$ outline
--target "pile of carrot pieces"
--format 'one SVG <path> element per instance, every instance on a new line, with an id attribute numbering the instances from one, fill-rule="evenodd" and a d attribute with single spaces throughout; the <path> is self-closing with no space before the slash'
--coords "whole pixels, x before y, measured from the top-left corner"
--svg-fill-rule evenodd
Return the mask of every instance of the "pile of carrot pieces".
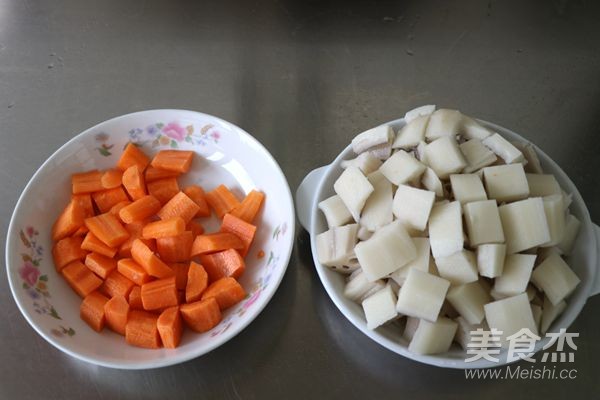
<path id="1" fill-rule="evenodd" d="M 263 192 L 251 191 L 241 202 L 224 184 L 207 193 L 199 186 L 179 187 L 177 178 L 189 170 L 194 156 L 193 151 L 163 150 L 157 153 L 152 160 L 134 144 L 128 143 L 114 170 L 96 170 L 72 175 L 72 199 L 55 222 L 52 230 L 54 262 L 57 270 L 83 300 L 80 307 L 80 316 L 93 330 L 100 331 L 106 326 L 124 336 L 129 344 L 147 348 L 178 347 L 185 324 L 196 332 L 207 332 L 222 320 L 222 311 L 246 298 L 246 292 L 237 280 L 245 270 L 245 259 L 256 233 L 255 219 L 265 199 Z M 207 234 L 197 218 L 211 217 L 211 209 L 222 222 L 219 232 Z"/>

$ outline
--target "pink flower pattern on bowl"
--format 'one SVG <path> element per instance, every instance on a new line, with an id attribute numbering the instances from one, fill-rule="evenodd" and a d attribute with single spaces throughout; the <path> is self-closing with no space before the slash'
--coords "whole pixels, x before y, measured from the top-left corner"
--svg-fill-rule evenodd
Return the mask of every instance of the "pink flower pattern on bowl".
<path id="1" fill-rule="evenodd" d="M 169 147 L 175 149 L 179 148 L 181 143 L 195 144 L 204 146 L 211 142 L 217 144 L 222 135 L 213 124 L 207 124 L 201 127 L 197 133 L 193 124 L 185 125 L 180 122 L 173 121 L 167 123 L 159 122 L 150 125 L 144 128 L 133 128 L 128 131 L 130 141 L 141 146 L 149 145 L 153 148 L 160 147 Z"/>

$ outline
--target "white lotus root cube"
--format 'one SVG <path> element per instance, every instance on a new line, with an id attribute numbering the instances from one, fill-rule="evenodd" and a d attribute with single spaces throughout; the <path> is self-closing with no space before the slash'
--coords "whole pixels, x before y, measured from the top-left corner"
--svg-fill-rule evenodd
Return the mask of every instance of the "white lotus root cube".
<path id="1" fill-rule="evenodd" d="M 462 126 L 461 133 L 464 138 L 472 140 L 473 139 L 482 140 L 492 135 L 492 132 L 487 128 L 483 126 L 479 123 L 473 119 L 467 116 L 463 116 Z"/>
<path id="2" fill-rule="evenodd" d="M 496 278 L 494 284 L 494 291 L 503 295 L 512 296 L 525 292 L 531 276 L 535 261 L 537 255 L 515 254 L 511 254 L 506 257 L 502 275 Z"/>
<path id="3" fill-rule="evenodd" d="M 547 297 L 545 297 L 542 309 L 541 321 L 540 326 L 540 330 L 544 335 L 550 327 L 550 326 L 559 315 L 566 309 L 567 303 L 563 300 L 555 305 L 552 304 Z"/>
<path id="4" fill-rule="evenodd" d="M 437 354 L 447 352 L 450 348 L 459 324 L 448 318 L 438 318 L 436 322 L 430 322 L 425 320 L 421 320 L 408 347 L 409 351 L 418 354 Z"/>
<path id="5" fill-rule="evenodd" d="M 334 182 L 334 190 L 340 197 L 352 215 L 355 221 L 358 222 L 360 218 L 360 214 L 368 198 L 374 190 L 373 186 L 357 167 L 351 166 L 344 170 L 338 179 Z"/>
<path id="6" fill-rule="evenodd" d="M 450 285 L 449 281 L 414 268 L 410 268 L 406 280 L 400 289 L 396 308 L 399 313 L 409 316 L 424 319 L 430 321 L 436 321 Z"/>
<path id="7" fill-rule="evenodd" d="M 440 179 L 446 179 L 450 174 L 460 172 L 468 165 L 459 147 L 455 137 L 451 136 L 444 136 L 428 144 L 425 148 L 425 153 L 426 161 L 428 164 L 435 172 Z"/>
<path id="8" fill-rule="evenodd" d="M 425 141 L 421 141 L 416 147 L 414 151 L 415 153 L 416 158 L 422 163 L 427 166 L 429 165 L 426 158 L 425 150 L 427 146 L 427 144 Z"/>
<path id="9" fill-rule="evenodd" d="M 512 164 L 508 165 L 503 165 L 487 167 L 483 169 L 483 174 L 489 199 L 495 199 L 499 202 L 507 202 L 527 198 L 529 194 L 529 188 L 522 164 Z"/>
<path id="10" fill-rule="evenodd" d="M 554 175 L 550 174 L 538 174 L 526 173 L 526 178 L 528 183 L 529 189 L 529 195 L 532 197 L 541 197 L 553 195 L 561 195 L 562 191 Z"/>
<path id="11" fill-rule="evenodd" d="M 382 161 L 378 158 L 374 156 L 371 152 L 363 152 L 353 159 L 349 160 L 344 160 L 340 163 L 342 168 L 346 168 L 350 166 L 354 166 L 360 169 L 363 174 L 367 175 L 375 171 L 382 165 Z"/>
<path id="12" fill-rule="evenodd" d="M 482 244 L 497 243 L 503 243 L 505 239 L 497 205 L 495 200 L 486 200 L 468 203 L 464 205 L 464 212 L 469 242 L 472 247 Z"/>
<path id="13" fill-rule="evenodd" d="M 539 332 L 540 332 L 544 335 L 545 331 L 542 331 L 541 326 L 542 315 L 543 311 L 542 312 L 542 307 L 536 304 L 530 304 L 534 321 Z"/>
<path id="14" fill-rule="evenodd" d="M 507 337 L 512 335 L 523 329 L 528 329 L 537 336 L 538 332 L 533 316 L 526 292 L 518 295 L 510 297 L 487 304 L 484 307 L 487 323 L 491 329 L 496 329 L 503 332 L 500 336 L 502 347 L 508 347 Z"/>
<path id="15" fill-rule="evenodd" d="M 485 316 L 484 305 L 492 301 L 492 299 L 487 291 L 481 286 L 479 282 L 476 281 L 458 286 L 454 286 L 450 288 L 447 295 L 447 299 L 457 312 L 470 324 L 480 324 L 483 320 Z"/>
<path id="16" fill-rule="evenodd" d="M 487 200 L 487 196 L 482 182 L 479 176 L 475 174 L 450 174 L 450 180 L 453 194 L 455 199 L 459 201 L 463 205 L 467 203 L 483 200 Z"/>
<path id="17" fill-rule="evenodd" d="M 472 139 L 460 144 L 459 147 L 465 158 L 467 165 L 464 170 L 465 173 L 471 173 L 480 170 L 480 169 L 493 164 L 497 160 L 497 156 L 481 143 L 481 141 L 477 139 Z"/>
<path id="18" fill-rule="evenodd" d="M 566 221 L 563 204 L 564 202 L 562 194 L 547 196 L 543 198 L 544 208 L 548 225 L 550 236 L 549 242 L 543 244 L 542 247 L 549 247 L 558 245 L 561 242 L 565 232 L 565 225 Z"/>
<path id="19" fill-rule="evenodd" d="M 483 144 L 490 149 L 501 158 L 508 164 L 510 164 L 524 161 L 524 156 L 522 152 L 513 145 L 507 140 L 497 133 L 495 133 L 481 141 Z"/>
<path id="20" fill-rule="evenodd" d="M 580 225 L 580 221 L 576 217 L 571 214 L 569 214 L 566 218 L 565 228 L 563 237 L 561 241 L 558 245 L 558 248 L 566 255 L 570 254 L 572 250 L 577 236 L 579 231 Z"/>
<path id="21" fill-rule="evenodd" d="M 363 299 L 362 305 L 367 321 L 367 327 L 370 329 L 374 329 L 395 318 L 398 316 L 395 306 L 397 299 L 390 285 L 386 285 L 384 288 L 371 295 L 364 300 Z"/>
<path id="22" fill-rule="evenodd" d="M 427 116 L 431 114 L 435 111 L 436 107 L 435 105 L 425 105 L 413 109 L 405 113 L 404 119 L 407 124 L 409 123 L 416 118 L 420 116 Z"/>
<path id="23" fill-rule="evenodd" d="M 435 258 L 448 256 L 457 252 L 463 248 L 464 237 L 463 236 L 463 228 L 460 203 L 457 201 L 446 203 L 435 203 L 432 209 L 429 220 L 429 234 L 432 253 Z"/>
<path id="24" fill-rule="evenodd" d="M 354 255 L 354 247 L 357 241 L 358 224 L 352 224 L 339 227 L 334 227 L 325 232 L 317 235 L 316 240 L 318 259 L 321 264 L 331 267 L 340 267 L 351 259 Z"/>
<path id="25" fill-rule="evenodd" d="M 374 231 L 379 228 L 390 223 L 393 219 L 392 208 L 393 194 L 392 185 L 379 171 L 375 171 L 367 177 L 374 188 L 374 190 L 367 200 L 361 214 L 360 225 L 366 227 L 369 231 Z"/>
<path id="26" fill-rule="evenodd" d="M 441 277 L 449 281 L 454 285 L 458 285 L 473 282 L 478 280 L 476 257 L 474 252 L 466 250 L 462 250 L 449 256 L 443 257 L 435 258 L 435 262 L 439 273 Z"/>
<path id="27" fill-rule="evenodd" d="M 400 221 L 395 221 L 377 230 L 370 239 L 358 243 L 355 247 L 355 253 L 362 268 L 368 279 L 373 281 L 386 276 L 405 265 L 416 258 L 417 254 L 415 245 L 403 226 Z"/>
<path id="28" fill-rule="evenodd" d="M 353 220 L 352 216 L 350 212 L 342 200 L 338 195 L 334 195 L 322 201 L 318 204 L 318 208 L 322 211 L 326 219 L 329 228 L 340 226 L 347 224 Z"/>
<path id="29" fill-rule="evenodd" d="M 413 242 L 416 248 L 417 256 L 415 259 L 399 269 L 393 272 L 390 276 L 391 279 L 400 285 L 403 285 L 410 269 L 413 268 L 418 269 L 425 272 L 429 272 L 430 260 L 430 246 L 428 238 L 412 238 Z"/>
<path id="30" fill-rule="evenodd" d="M 414 230 L 421 231 L 425 230 L 435 198 L 435 193 L 430 191 L 418 189 L 405 185 L 399 185 L 393 199 L 393 213 L 403 224 L 409 231 Z"/>
<path id="31" fill-rule="evenodd" d="M 412 155 L 403 150 L 399 150 L 383 163 L 379 170 L 389 181 L 396 185 L 407 183 L 420 177 L 427 167 L 420 162 Z"/>
<path id="32" fill-rule="evenodd" d="M 357 235 L 358 239 L 362 241 L 368 240 L 373 234 L 373 232 L 368 230 L 367 228 L 363 226 L 359 226 L 359 229 Z"/>
<path id="33" fill-rule="evenodd" d="M 547 243 L 550 239 L 550 235 L 543 202 L 541 198 L 531 198 L 519 201 L 498 207 L 499 212 L 507 247 L 507 254 L 517 253 Z"/>
<path id="34" fill-rule="evenodd" d="M 524 142 L 518 141 L 511 141 L 512 144 L 520 150 L 523 154 L 526 162 L 525 167 L 526 172 L 537 174 L 543 174 L 544 172 L 541 166 L 539 159 L 535 150 L 532 144 Z"/>
<path id="35" fill-rule="evenodd" d="M 571 294 L 581 281 L 568 265 L 558 254 L 554 253 L 546 258 L 532 273 L 531 280 L 537 288 L 544 292 L 552 304 L 556 306 L 561 301 Z"/>
<path id="36" fill-rule="evenodd" d="M 415 331 L 418 327 L 420 320 L 419 318 L 411 317 L 407 317 L 406 319 L 406 323 L 405 328 L 403 332 L 403 336 L 406 340 L 410 342 L 414 336 Z"/>
<path id="37" fill-rule="evenodd" d="M 361 133 L 352 140 L 352 147 L 355 153 L 359 154 L 376 146 L 389 144 L 394 135 L 392 126 L 382 125 Z"/>
<path id="38" fill-rule="evenodd" d="M 369 281 L 364 273 L 360 268 L 349 277 L 343 291 L 344 296 L 356 302 L 362 302 L 362 299 L 368 297 L 368 295 L 382 289 L 385 285 L 384 280 L 378 280 L 374 282 Z"/>
<path id="39" fill-rule="evenodd" d="M 422 176 L 421 183 L 425 189 L 434 192 L 436 197 L 440 198 L 444 198 L 444 191 L 443 186 L 441 181 L 434 171 L 430 168 L 428 166 Z"/>
<path id="40" fill-rule="evenodd" d="M 489 331 L 489 328 L 485 320 L 480 324 L 470 324 L 461 316 L 454 319 L 458 324 L 457 331 L 455 337 L 455 341 L 465 350 L 469 349 L 468 345 L 473 342 L 474 344 L 471 333 L 481 329 L 485 331 Z"/>
<path id="41" fill-rule="evenodd" d="M 429 119 L 429 115 L 425 115 L 417 117 L 408 123 L 399 130 L 393 143 L 392 144 L 392 148 L 396 148 L 409 149 L 416 146 L 425 139 L 425 132 Z"/>
<path id="42" fill-rule="evenodd" d="M 455 137 L 459 132 L 462 122 L 462 115 L 458 110 L 439 109 L 431 114 L 426 131 L 426 138 L 429 140 L 434 140 L 446 136 Z"/>

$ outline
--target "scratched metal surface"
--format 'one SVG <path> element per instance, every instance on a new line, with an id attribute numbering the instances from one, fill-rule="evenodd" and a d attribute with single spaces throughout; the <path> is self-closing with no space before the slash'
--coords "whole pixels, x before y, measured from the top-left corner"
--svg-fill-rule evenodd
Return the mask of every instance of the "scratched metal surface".
<path id="1" fill-rule="evenodd" d="M 330 162 L 356 132 L 402 115 L 411 106 L 427 103 L 449 106 L 511 128 L 536 142 L 565 169 L 579 188 L 595 221 L 600 220 L 600 192 L 597 172 L 600 168 L 600 46 L 599 3 L 590 1 L 457 1 L 453 3 L 424 1 L 385 2 L 317 1 L 196 2 L 188 1 L 157 2 L 0 0 L 0 231 L 5 233 L 17 197 L 36 168 L 69 137 L 102 120 L 136 110 L 171 107 L 199 110 L 225 118 L 245 128 L 266 145 L 280 163 L 294 191 L 307 171 Z M 392 354 L 358 332 L 339 313 L 325 293 L 314 272 L 306 233 L 300 231 L 287 275 L 269 306 L 245 331 L 224 346 L 203 357 L 171 368 L 137 372 L 98 368 L 67 357 L 43 341 L 21 317 L 9 293 L 6 279 L 0 279 L 0 399 L 324 398 L 535 398 L 591 398 L 600 388 L 596 363 L 600 355 L 598 310 L 600 298 L 591 298 L 572 330 L 582 332 L 574 366 L 580 372 L 574 381 L 466 381 L 462 372 L 424 366 Z"/>

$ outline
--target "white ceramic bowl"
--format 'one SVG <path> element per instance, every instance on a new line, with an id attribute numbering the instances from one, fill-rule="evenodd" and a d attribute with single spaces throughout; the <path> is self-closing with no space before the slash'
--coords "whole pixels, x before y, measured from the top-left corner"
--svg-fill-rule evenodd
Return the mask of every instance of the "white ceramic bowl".
<path id="1" fill-rule="evenodd" d="M 261 312 L 277 289 L 284 275 L 292 251 L 295 219 L 292 199 L 287 181 L 276 161 L 260 143 L 243 130 L 221 119 L 197 112 L 178 110 L 152 110 L 125 115 L 101 123 L 76 136 L 53 154 L 36 172 L 24 190 L 15 208 L 7 235 L 6 259 L 7 273 L 12 293 L 21 312 L 34 329 L 51 344 L 72 356 L 91 363 L 114 368 L 133 369 L 155 368 L 179 363 L 202 355 L 226 342 L 242 330 Z M 148 350 L 127 345 L 123 337 L 105 329 L 100 335 L 88 327 L 79 317 L 80 299 L 55 270 L 52 259 L 50 231 L 54 220 L 67 203 L 70 196 L 70 175 L 75 172 L 113 167 L 126 144 L 131 141 L 139 144 L 149 156 L 166 147 L 193 150 L 197 153 L 190 172 L 179 182 L 183 184 L 196 183 L 209 190 L 221 183 L 228 185 L 241 196 L 254 188 L 262 190 L 267 197 L 259 218 L 260 222 L 255 241 L 247 258 L 247 269 L 239 281 L 249 294 L 245 300 L 225 312 L 221 323 L 209 332 L 201 334 L 186 330 L 177 349 Z M 266 254 L 262 259 L 256 255 L 261 249 Z"/>
<path id="2" fill-rule="evenodd" d="M 333 184 L 343 170 L 340 165 L 342 160 L 356 157 L 349 145 L 331 164 L 314 170 L 307 175 L 298 189 L 296 196 L 297 209 L 300 222 L 310 234 L 313 259 L 320 279 L 330 297 L 344 316 L 366 335 L 383 346 L 394 352 L 417 361 L 436 366 L 451 368 L 476 368 L 493 367 L 506 364 L 506 352 L 500 354 L 498 363 L 482 359 L 470 363 L 465 362 L 466 353 L 455 344 L 447 354 L 433 355 L 418 355 L 408 351 L 408 342 L 402 338 L 400 329 L 392 324 L 373 330 L 368 329 L 366 323 L 362 307 L 342 295 L 345 282 L 345 275 L 340 274 L 320 264 L 317 257 L 315 239 L 316 235 L 327 230 L 326 220 L 317 207 L 318 203 L 334 194 Z M 573 195 L 573 202 L 570 208 L 572 213 L 582 222 L 580 231 L 572 254 L 567 261 L 582 281 L 567 301 L 568 306 L 564 313 L 551 325 L 550 332 L 558 332 L 560 328 L 568 328 L 582 309 L 588 297 L 600 291 L 598 268 L 598 259 L 600 232 L 599 227 L 591 222 L 588 210 L 575 186 L 563 171 L 544 153 L 536 147 L 542 166 L 546 172 L 554 174 L 563 189 Z M 510 140 L 527 141 L 518 134 L 497 125 L 483 121 L 479 122 Z M 393 125 L 395 130 L 405 125 L 404 119 L 398 119 L 384 125 Z M 536 353 L 548 342 L 547 338 L 537 342 L 535 349 Z"/>

